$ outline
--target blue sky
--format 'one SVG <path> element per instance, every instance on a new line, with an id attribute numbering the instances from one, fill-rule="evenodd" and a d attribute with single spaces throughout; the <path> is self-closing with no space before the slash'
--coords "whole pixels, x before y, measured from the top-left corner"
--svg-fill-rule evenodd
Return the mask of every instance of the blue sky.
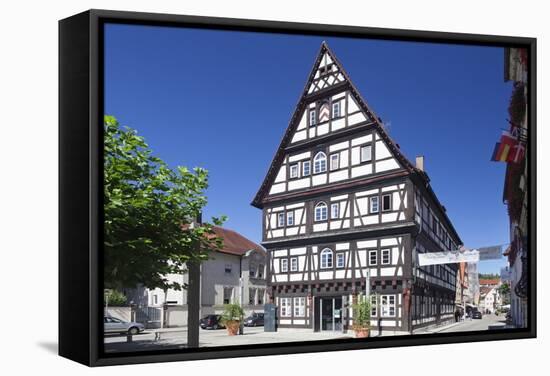
<path id="1" fill-rule="evenodd" d="M 425 166 L 435 191 L 467 248 L 508 243 L 508 219 L 502 196 L 505 164 L 489 161 L 494 145 L 506 123 L 511 86 L 503 81 L 503 48 L 467 46 L 325 37 L 183 29 L 179 28 L 109 24 L 105 31 L 105 112 L 118 118 L 121 123 L 136 129 L 145 138 L 155 154 L 171 166 L 206 167 L 210 173 L 209 201 L 204 218 L 224 214 L 230 217 L 226 225 L 259 243 L 261 237 L 261 211 L 249 205 L 261 184 L 294 110 L 322 41 L 326 40 L 371 108 L 389 125 L 389 133 L 411 161 L 417 155 L 425 155 Z M 479 263 L 480 272 L 495 272 L 505 264 L 504 260 Z"/>

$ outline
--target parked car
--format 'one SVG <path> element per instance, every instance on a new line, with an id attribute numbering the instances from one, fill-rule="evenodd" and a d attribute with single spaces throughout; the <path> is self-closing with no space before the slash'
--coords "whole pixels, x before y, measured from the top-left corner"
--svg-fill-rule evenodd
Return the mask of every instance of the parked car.
<path id="1" fill-rule="evenodd" d="M 474 311 L 472 314 L 472 318 L 475 319 L 482 319 L 482 313 L 479 311 Z"/>
<path id="2" fill-rule="evenodd" d="M 104 316 L 104 333 L 116 333 L 136 335 L 145 330 L 145 326 L 143 324 L 135 322 L 127 322 L 117 318 L 108 316 Z"/>
<path id="3" fill-rule="evenodd" d="M 264 324 L 264 313 L 254 313 L 247 317 L 244 321 L 244 325 L 247 326 L 263 326 Z"/>
<path id="4" fill-rule="evenodd" d="M 221 315 L 207 315 L 200 320 L 200 325 L 202 329 L 221 329 L 226 327 L 221 323 Z"/>

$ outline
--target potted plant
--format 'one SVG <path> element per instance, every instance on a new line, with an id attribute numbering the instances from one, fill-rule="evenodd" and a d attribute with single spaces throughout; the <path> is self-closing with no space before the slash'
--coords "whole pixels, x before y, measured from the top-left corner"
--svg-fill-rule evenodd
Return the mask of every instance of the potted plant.
<path id="1" fill-rule="evenodd" d="M 356 299 L 356 300 L 352 306 L 353 312 L 353 325 L 352 327 L 355 332 L 356 338 L 365 338 L 369 336 L 370 323 L 371 307 L 371 303 L 370 297 L 359 294 Z"/>
<path id="2" fill-rule="evenodd" d="M 221 322 L 226 328 L 229 335 L 237 335 L 240 327 L 240 322 L 243 320 L 244 312 L 241 306 L 237 303 L 232 303 L 224 305 L 224 310 L 221 316 Z"/>

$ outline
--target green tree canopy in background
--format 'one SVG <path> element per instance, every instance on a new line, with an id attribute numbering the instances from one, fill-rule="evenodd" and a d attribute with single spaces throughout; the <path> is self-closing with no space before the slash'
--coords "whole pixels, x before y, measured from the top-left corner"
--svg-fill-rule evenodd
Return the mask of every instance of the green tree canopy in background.
<path id="1" fill-rule="evenodd" d="M 207 201 L 204 192 L 208 185 L 208 174 L 205 169 L 196 168 L 191 171 L 182 166 L 172 171 L 161 159 L 154 157 L 143 137 L 138 136 L 136 131 L 127 127 L 121 127 L 115 117 L 104 116 L 104 278 L 105 288 L 112 289 L 133 288 L 141 284 L 148 288 L 174 289 L 179 290 L 187 287 L 166 279 L 166 274 L 181 274 L 187 272 L 186 263 L 208 260 L 208 252 L 222 248 L 222 239 L 215 235 L 212 225 L 221 225 L 225 218 L 212 218 L 212 223 L 191 224 L 198 218 Z"/>

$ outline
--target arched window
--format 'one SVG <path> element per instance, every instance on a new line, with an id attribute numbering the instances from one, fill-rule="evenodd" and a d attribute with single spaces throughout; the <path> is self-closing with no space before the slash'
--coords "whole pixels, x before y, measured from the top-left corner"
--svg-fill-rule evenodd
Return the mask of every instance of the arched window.
<path id="1" fill-rule="evenodd" d="M 327 220 L 327 211 L 328 211 L 326 203 L 322 202 L 319 202 L 315 207 L 315 215 L 314 217 L 315 221 L 323 221 Z"/>
<path id="2" fill-rule="evenodd" d="M 333 253 L 331 249 L 327 248 L 321 252 L 320 257 L 320 266 L 322 269 L 331 268 L 333 267 Z"/>
<path id="3" fill-rule="evenodd" d="M 314 172 L 315 174 L 325 172 L 326 170 L 326 154 L 322 152 L 320 152 L 315 155 L 314 160 Z"/>

